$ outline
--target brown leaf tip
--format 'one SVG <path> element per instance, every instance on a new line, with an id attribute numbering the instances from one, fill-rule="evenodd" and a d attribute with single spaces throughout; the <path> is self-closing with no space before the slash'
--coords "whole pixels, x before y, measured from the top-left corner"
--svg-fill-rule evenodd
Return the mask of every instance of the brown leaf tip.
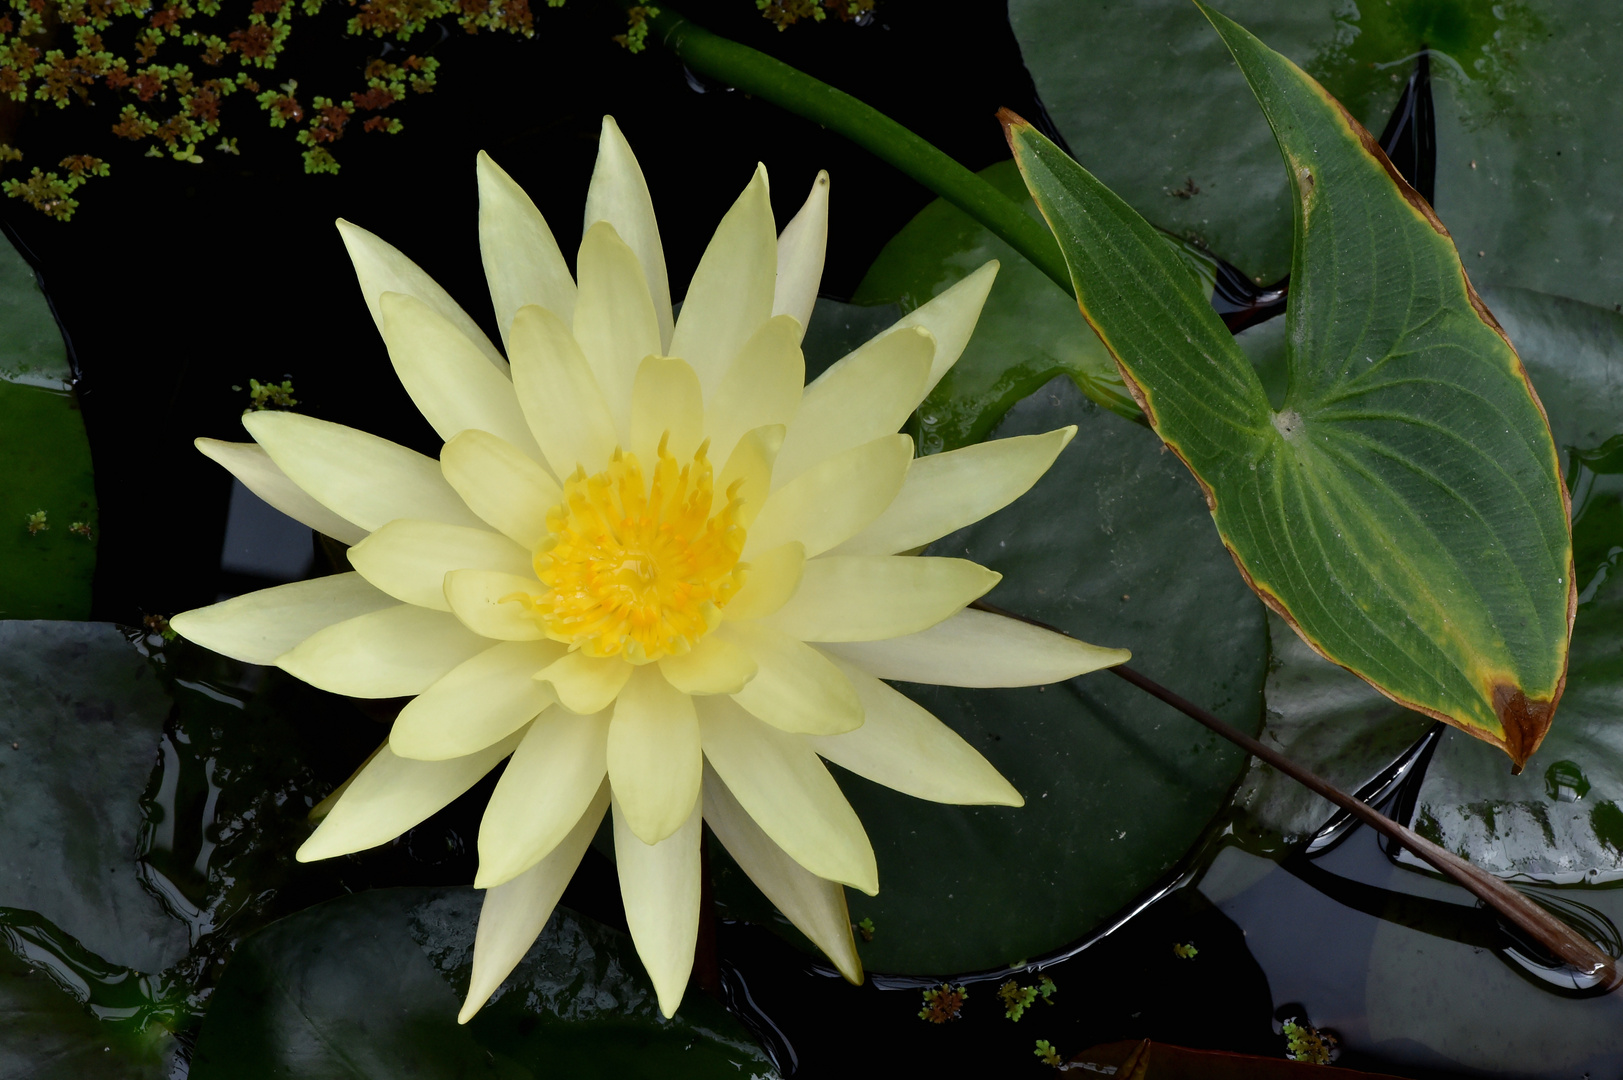
<path id="1" fill-rule="evenodd" d="M 1530 757 L 1537 749 L 1551 726 L 1556 705 L 1554 701 L 1529 700 L 1520 688 L 1509 684 L 1496 684 L 1493 690 L 1493 707 L 1504 731 L 1504 748 L 1513 760 L 1513 774 L 1519 774 Z"/>
<path id="2" fill-rule="evenodd" d="M 996 117 L 1003 129 L 1006 140 L 1010 146 L 1011 152 L 1015 150 L 1015 140 L 1019 129 L 1028 129 L 1032 126 L 1018 114 L 1006 107 L 1000 107 L 997 112 Z"/>

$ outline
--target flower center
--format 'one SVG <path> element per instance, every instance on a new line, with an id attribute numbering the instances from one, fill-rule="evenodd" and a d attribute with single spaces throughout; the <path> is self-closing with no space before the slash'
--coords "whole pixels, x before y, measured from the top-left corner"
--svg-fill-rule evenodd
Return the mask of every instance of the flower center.
<path id="1" fill-rule="evenodd" d="M 590 477 L 580 468 L 564 484 L 564 501 L 547 513 L 548 535 L 533 557 L 536 575 L 549 590 L 533 597 L 519 596 L 549 636 L 597 657 L 620 656 L 636 664 L 684 652 L 718 623 L 720 610 L 741 586 L 745 568 L 738 563 L 746 532 L 738 520 L 737 483 L 726 494 L 727 504 L 712 516 L 713 472 L 702 445 L 690 464 L 680 466 L 661 439 L 652 476 L 646 478 L 634 454 L 617 450 L 609 468 Z"/>

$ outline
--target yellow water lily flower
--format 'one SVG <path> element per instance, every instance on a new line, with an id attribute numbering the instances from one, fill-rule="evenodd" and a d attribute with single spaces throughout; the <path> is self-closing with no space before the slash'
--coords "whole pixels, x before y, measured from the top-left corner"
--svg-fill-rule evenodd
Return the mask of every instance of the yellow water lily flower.
<path id="1" fill-rule="evenodd" d="M 274 664 L 323 690 L 363 698 L 409 697 L 386 742 L 350 781 L 297 857 L 323 859 L 386 843 L 434 813 L 507 759 L 480 826 L 477 888 L 486 889 L 464 1022 L 489 998 L 533 943 L 607 813 L 629 928 L 667 1016 L 675 1012 L 690 975 L 699 918 L 702 821 L 774 904 L 854 982 L 862 978 L 842 886 L 877 892 L 879 871 L 864 829 L 821 759 L 925 800 L 1020 806 L 1022 796 L 959 736 L 881 679 L 987 688 L 1052 683 L 1128 657 L 967 606 L 1000 578 L 969 560 L 905 555 L 1010 503 L 1041 477 L 1075 430 L 1000 440 L 916 460 L 902 424 L 962 352 L 997 269 L 987 265 L 805 384 L 801 342 L 821 277 L 827 226 L 827 174 L 779 236 L 764 168 L 759 168 L 717 228 L 674 319 L 658 230 L 645 180 L 618 127 L 606 119 L 573 276 L 541 213 L 485 154 L 478 158 L 480 244 L 504 351 L 416 265 L 368 231 L 339 222 L 364 295 L 407 392 L 444 442 L 438 461 L 356 429 L 281 410 L 245 414 L 254 443 L 197 442 L 259 496 L 310 527 L 347 543 L 353 572 L 264 590 L 174 617 L 175 631 L 243 662 Z"/>

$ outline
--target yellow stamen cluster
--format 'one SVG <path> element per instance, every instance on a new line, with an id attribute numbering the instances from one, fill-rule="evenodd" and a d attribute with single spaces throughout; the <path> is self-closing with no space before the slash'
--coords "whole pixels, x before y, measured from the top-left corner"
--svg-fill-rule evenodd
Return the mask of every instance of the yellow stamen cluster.
<path id="1" fill-rule="evenodd" d="M 619 656 L 638 664 L 686 651 L 718 622 L 720 610 L 741 586 L 744 569 L 738 562 L 746 532 L 738 520 L 737 483 L 726 494 L 727 504 L 712 516 L 713 472 L 702 445 L 689 465 L 679 465 L 662 438 L 652 477 L 647 482 L 634 454 L 617 451 L 608 469 L 589 477 L 581 468 L 564 484 L 564 501 L 548 513 L 549 536 L 534 556 L 535 574 L 551 590 L 523 600 L 549 636 L 597 657 Z"/>

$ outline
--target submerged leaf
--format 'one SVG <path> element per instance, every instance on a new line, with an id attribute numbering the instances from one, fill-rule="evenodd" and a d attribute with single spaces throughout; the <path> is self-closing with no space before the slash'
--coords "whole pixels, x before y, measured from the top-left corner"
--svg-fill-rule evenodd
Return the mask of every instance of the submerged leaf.
<path id="1" fill-rule="evenodd" d="M 1008 135 L 1027 183 L 1062 244 L 1084 314 L 1112 352 L 1156 430 L 1200 479 L 1223 540 L 1251 586 L 1319 652 L 1363 677 L 1389 697 L 1504 748 L 1519 769 L 1543 738 L 1563 688 L 1574 593 L 1565 495 L 1550 431 L 1518 357 L 1469 284 L 1442 223 L 1393 170 L 1368 133 L 1304 73 L 1227 19 L 1208 13 L 1251 82 L 1287 161 L 1295 199 L 1296 241 L 1286 345 L 1289 384 L 1282 409 L 1273 410 L 1254 371 L 1184 266 L 1138 214 L 1023 121 L 1011 117 Z"/>

